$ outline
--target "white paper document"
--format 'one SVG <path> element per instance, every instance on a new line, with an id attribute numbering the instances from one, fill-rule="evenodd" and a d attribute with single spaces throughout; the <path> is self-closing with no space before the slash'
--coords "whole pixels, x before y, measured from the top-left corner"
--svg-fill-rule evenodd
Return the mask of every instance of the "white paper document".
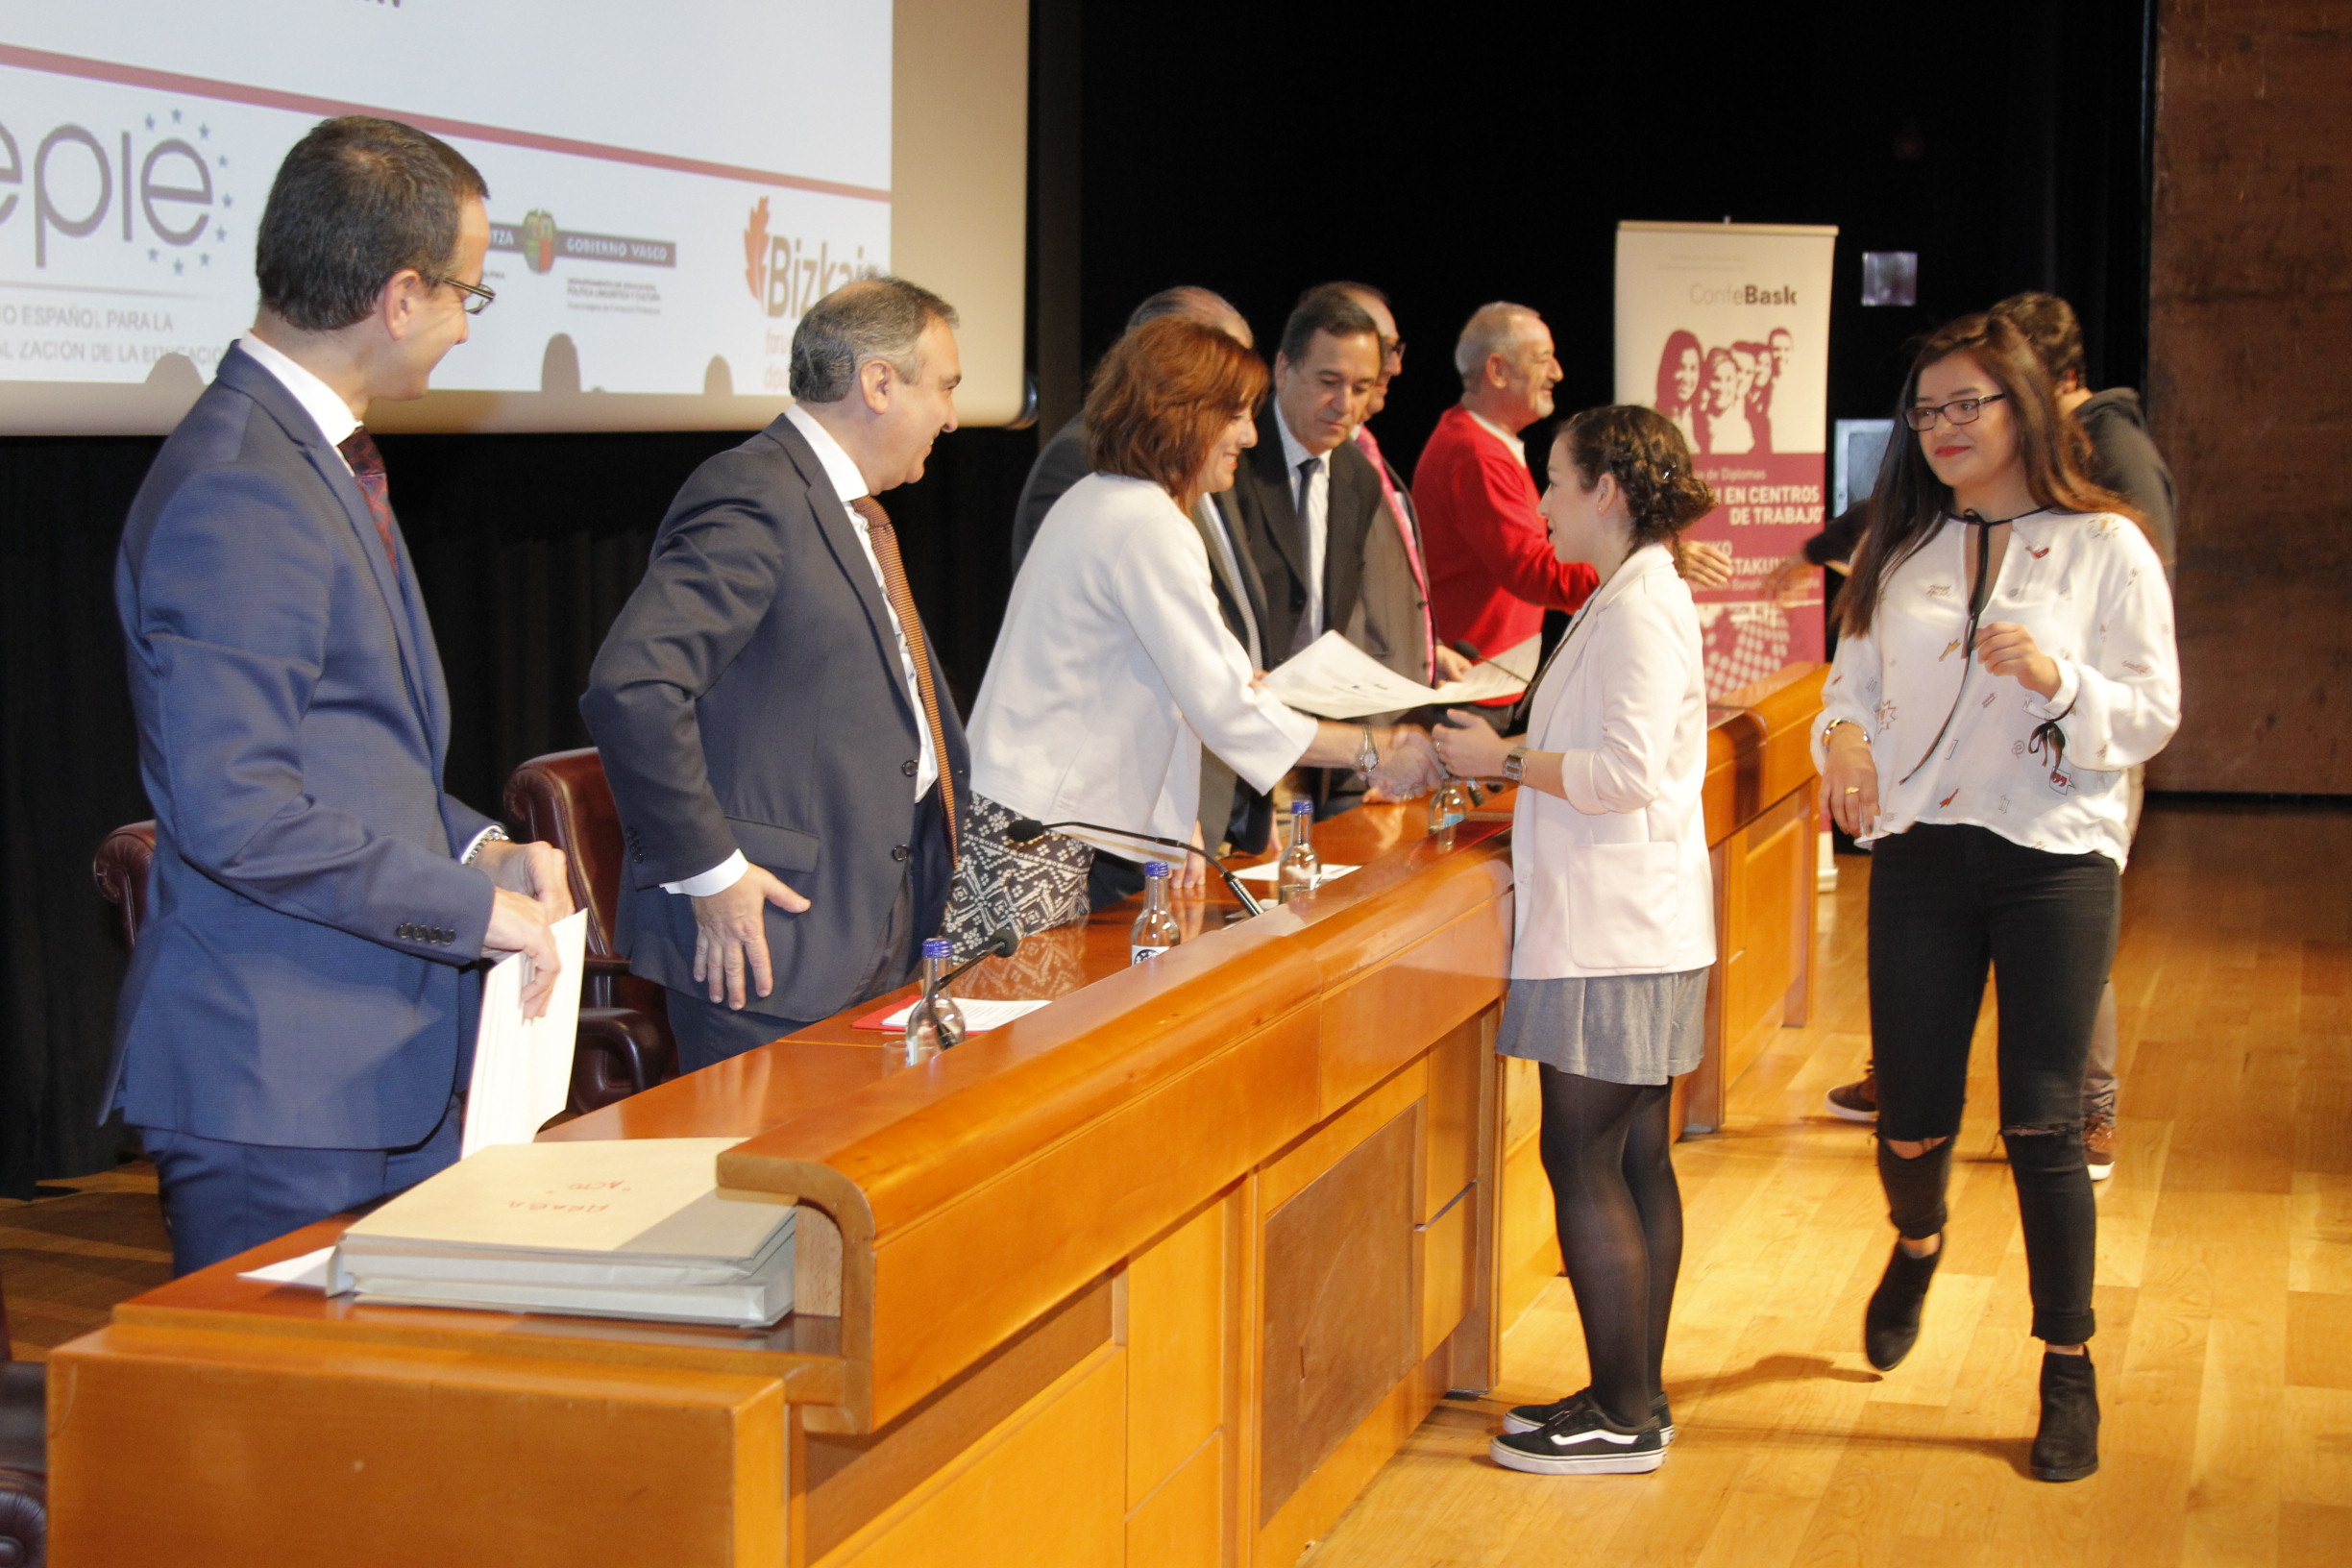
<path id="1" fill-rule="evenodd" d="M 996 1000 L 967 998 L 955 998 L 955 1004 L 964 1016 L 967 1035 L 981 1033 L 999 1027 L 1048 1005 L 1049 999 Z M 916 1003 L 911 1002 L 876 1021 L 885 1029 L 902 1029 Z"/>
<path id="2" fill-rule="evenodd" d="M 1236 871 L 1235 875 L 1241 880 L 1262 881 L 1272 884 L 1278 880 L 1279 862 L 1267 862 Z M 1358 870 L 1357 866 L 1340 864 L 1326 864 L 1321 867 L 1317 887 Z"/>
<path id="3" fill-rule="evenodd" d="M 530 960 L 518 952 L 496 965 L 485 977 L 477 1046 L 463 1125 L 461 1159 L 493 1145 L 529 1143 L 542 1126 L 567 1104 L 576 1034 L 585 954 L 586 912 L 576 911 L 551 927 L 562 968 L 544 1014 L 534 1020 L 523 1017 L 522 994 L 530 972 Z"/>
<path id="4" fill-rule="evenodd" d="M 265 1284 L 326 1290 L 335 1247 L 331 1245 L 253 1270 L 240 1272 L 238 1278 Z"/>
<path id="5" fill-rule="evenodd" d="M 1264 689 L 1290 707 L 1337 721 L 1433 704 L 1467 704 L 1518 695 L 1532 679 L 1539 655 L 1539 639 L 1531 639 L 1503 654 L 1477 664 L 1465 678 L 1432 688 L 1387 670 L 1335 631 L 1328 631 L 1265 676 Z"/>

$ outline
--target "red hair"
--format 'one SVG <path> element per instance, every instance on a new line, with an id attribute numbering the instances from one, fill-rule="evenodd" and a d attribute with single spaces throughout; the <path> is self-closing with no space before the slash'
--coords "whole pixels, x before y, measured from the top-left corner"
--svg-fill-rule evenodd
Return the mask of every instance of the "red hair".
<path id="1" fill-rule="evenodd" d="M 1238 414 L 1254 409 L 1266 391 L 1269 374 L 1257 355 L 1224 332 L 1179 315 L 1153 319 L 1128 331 L 1113 346 L 1094 373 L 1083 412 L 1091 469 L 1153 481 L 1180 501 L 1192 486 L 1217 434 Z"/>

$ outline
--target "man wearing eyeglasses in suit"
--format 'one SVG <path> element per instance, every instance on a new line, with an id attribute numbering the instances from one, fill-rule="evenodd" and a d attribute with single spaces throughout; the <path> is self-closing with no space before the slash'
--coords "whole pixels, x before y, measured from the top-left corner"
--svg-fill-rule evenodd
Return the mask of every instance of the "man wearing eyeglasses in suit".
<path id="1" fill-rule="evenodd" d="M 261 311 L 159 455 L 128 517 L 115 573 L 144 784 L 158 821 L 149 909 L 123 991 L 109 1100 L 139 1132 L 159 1177 L 179 1273 L 216 1262 L 305 1224 L 390 1194 L 454 1162 L 460 1134 L 455 1096 L 471 1056 L 479 981 L 463 970 L 480 956 L 527 951 L 537 967 L 525 1004 L 538 1014 L 559 975 L 549 923 L 572 912 L 563 856 L 549 845 L 510 844 L 495 821 L 442 790 L 450 701 L 415 573 L 391 507 L 385 467 L 361 421 L 374 401 L 416 398 L 492 293 L 479 282 L 489 234 L 481 176 L 446 143 L 397 122 L 352 115 L 320 123 L 294 147 L 276 177 L 256 242 Z"/>

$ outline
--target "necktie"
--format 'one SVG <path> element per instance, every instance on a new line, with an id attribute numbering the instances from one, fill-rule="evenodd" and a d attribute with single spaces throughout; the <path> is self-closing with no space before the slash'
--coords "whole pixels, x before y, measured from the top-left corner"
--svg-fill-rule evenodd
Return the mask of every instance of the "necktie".
<path id="1" fill-rule="evenodd" d="M 338 450 L 352 468 L 384 549 L 396 580 L 399 575 L 399 559 L 387 489 L 386 471 L 380 452 L 364 427 L 358 427 L 338 444 Z"/>
<path id="2" fill-rule="evenodd" d="M 1311 456 L 1301 461 L 1297 470 L 1299 478 L 1295 508 L 1303 522 L 1307 514 L 1309 496 L 1311 492 L 1313 478 L 1320 471 L 1322 458 Z"/>
<path id="3" fill-rule="evenodd" d="M 1304 551 L 1304 606 L 1294 633 L 1292 652 L 1300 651 L 1324 630 L 1324 582 L 1326 567 L 1326 532 L 1311 501 L 1314 493 L 1314 481 L 1323 471 L 1323 458 L 1311 455 L 1297 464 L 1298 481 L 1296 510 Z"/>
<path id="4" fill-rule="evenodd" d="M 868 525 L 870 539 L 882 573 L 886 595 L 896 618 L 915 669 L 917 685 L 937 768 L 938 783 L 950 844 L 951 861 L 960 857 L 958 820 L 951 769 L 923 629 L 907 582 L 894 527 L 885 510 L 871 496 L 863 496 L 848 503 Z"/>
<path id="5" fill-rule="evenodd" d="M 1424 560 L 1403 499 L 1399 494 L 1389 469 L 1367 424 L 1358 426 L 1354 439 L 1372 463 L 1389 509 L 1395 521 L 1419 594 L 1425 628 L 1428 676 L 1433 684 L 1437 669 L 1434 655 L 1436 644 Z"/>

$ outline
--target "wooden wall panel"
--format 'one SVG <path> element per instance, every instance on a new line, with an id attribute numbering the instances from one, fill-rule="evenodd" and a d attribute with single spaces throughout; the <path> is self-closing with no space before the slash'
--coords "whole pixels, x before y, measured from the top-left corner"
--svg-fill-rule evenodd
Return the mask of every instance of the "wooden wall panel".
<path id="1" fill-rule="evenodd" d="M 2150 302 L 2150 404 L 2156 436 L 2178 480 L 2181 545 L 2176 599 L 2185 695 L 2182 731 L 2150 768 L 2150 786 L 2168 790 L 2352 793 L 2352 140 L 2343 130 L 2352 89 L 2352 37 L 2340 0 L 2167 0 L 2161 11 Z"/>
<path id="2" fill-rule="evenodd" d="M 1124 1549 L 1124 1351 L 1108 1346 L 824 1560 L 824 1568 L 1090 1568 L 1121 1562 Z"/>
<path id="3" fill-rule="evenodd" d="M 498 1561 L 504 1568 L 571 1568 L 582 1562 L 645 1561 L 685 1568 L 769 1568 L 784 1559 L 785 1407 L 775 1379 L 457 1355 L 402 1347 L 335 1345 L 286 1336 L 216 1335 L 112 1327 L 64 1347 L 51 1360 L 52 1516 L 70 1522 L 56 1532 L 50 1560 L 60 1568 L 110 1568 L 149 1563 L 212 1568 L 331 1560 L 355 1568 Z"/>
<path id="4" fill-rule="evenodd" d="M 1233 1203 L 1222 1198 L 1132 1261 L 1126 1272 L 1129 1398 L 1126 1498 L 1129 1508 L 1138 1506 L 1210 1440 L 1226 1420 L 1227 1227 L 1233 1216 Z"/>
<path id="5" fill-rule="evenodd" d="M 1324 1459 L 1382 1401 L 1417 1360 L 1420 1311 L 1412 1292 L 1413 1246 L 1412 1188 L 1422 1135 L 1418 1106 L 1391 1119 L 1266 1219 L 1265 1227 L 1260 1500 L 1261 1522 L 1270 1519 Z"/>
<path id="6" fill-rule="evenodd" d="M 1222 1433 L 1213 1433 L 1178 1470 L 1132 1509 L 1126 1521 L 1126 1568 L 1218 1568 L 1225 1561 L 1222 1491 L 1227 1462 Z"/>

